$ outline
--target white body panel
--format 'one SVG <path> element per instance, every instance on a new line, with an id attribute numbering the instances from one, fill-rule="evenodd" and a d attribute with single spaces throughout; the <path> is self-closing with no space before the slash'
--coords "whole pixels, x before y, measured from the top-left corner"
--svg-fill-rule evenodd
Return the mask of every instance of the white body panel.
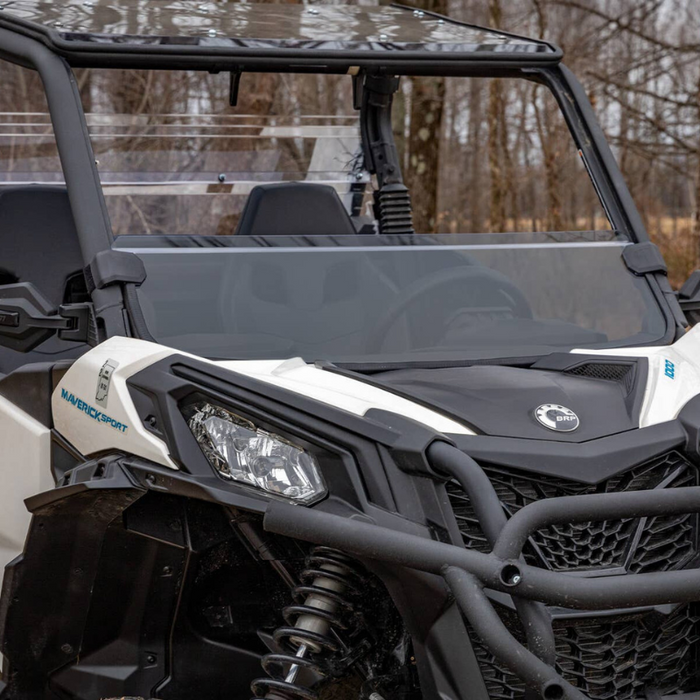
<path id="1" fill-rule="evenodd" d="M 144 429 L 130 396 L 126 383 L 131 376 L 173 353 L 171 349 L 152 343 L 119 337 L 115 337 L 99 345 L 74 362 L 59 384 L 52 398 L 52 412 L 56 429 L 82 454 L 89 455 L 112 449 L 128 452 L 164 465 L 175 468 L 165 443 Z M 110 385 L 106 397 L 98 402 L 98 385 L 102 368 L 109 362 L 116 363 L 116 368 L 111 375 Z M 110 422 L 100 420 L 102 415 L 110 417 Z"/>
<path id="2" fill-rule="evenodd" d="M 421 423 L 439 432 L 447 432 L 457 434 L 475 434 L 469 428 L 433 410 L 385 390 L 308 364 L 299 358 L 285 361 L 259 361 L 217 362 L 218 365 L 288 390 L 357 415 L 363 416 L 371 409 L 379 409 L 394 413 Z"/>
<path id="3" fill-rule="evenodd" d="M 83 454 L 89 455 L 112 449 L 128 452 L 166 466 L 175 467 L 169 455 L 167 445 L 143 427 L 131 400 L 126 383 L 127 379 L 152 364 L 174 354 L 186 354 L 157 344 L 126 338 L 112 338 L 93 349 L 77 360 L 64 376 L 52 397 L 52 410 L 56 429 Z M 438 413 L 388 391 L 305 364 L 300 358 L 282 361 L 235 361 L 210 363 L 289 390 L 357 415 L 364 415 L 372 408 L 393 412 L 420 422 L 438 431 L 459 434 L 473 434 L 469 428 Z M 108 362 L 117 366 L 112 372 L 106 397 L 103 401 L 98 386 L 102 369 Z"/>
<path id="4" fill-rule="evenodd" d="M 24 499 L 52 488 L 54 484 L 51 472 L 50 441 L 50 431 L 45 427 L 5 398 L 0 397 L 0 467 L 1 471 L 0 490 L 0 566 L 3 567 L 22 552 L 31 516 L 25 507 Z"/>
<path id="5" fill-rule="evenodd" d="M 174 468 L 167 446 L 143 427 L 129 396 L 125 380 L 146 367 L 173 354 L 186 354 L 157 344 L 126 338 L 112 338 L 78 359 L 64 377 L 53 396 L 53 414 L 57 430 L 83 454 L 90 455 L 104 450 L 119 449 Z M 289 360 L 212 362 L 198 359 L 288 390 L 357 415 L 364 415 L 371 409 L 382 409 L 417 421 L 439 432 L 457 434 L 474 434 L 469 428 L 437 412 L 377 387 L 309 365 L 297 358 Z M 690 331 L 672 346 L 610 350 L 573 350 L 577 353 L 649 358 L 649 374 L 640 421 L 640 428 L 674 419 L 689 400 L 700 393 L 700 326 Z M 102 409 L 96 406 L 98 380 L 103 366 L 111 361 L 118 365 L 112 374 L 110 388 Z M 113 423 L 96 421 L 94 408 L 129 428 L 125 430 L 115 429 Z M 81 401 L 81 407 L 66 400 L 65 392 Z"/>
<path id="6" fill-rule="evenodd" d="M 649 364 L 649 373 L 640 418 L 640 427 L 645 427 L 675 419 L 688 401 L 700 393 L 700 326 L 696 326 L 671 346 L 636 348 L 625 348 L 614 350 L 574 350 L 573 353 L 592 354 L 626 357 L 647 357 Z"/>
<path id="7" fill-rule="evenodd" d="M 125 385 L 128 378 L 156 362 L 179 352 L 160 345 L 127 338 L 112 338 L 79 358 L 64 376 L 51 399 L 55 428 L 81 452 L 87 455 L 118 449 L 176 469 L 165 443 L 144 429 Z M 0 396 L 0 443 L 2 447 L 2 487 L 0 491 L 0 565 L 4 565 L 21 553 L 30 518 L 23 499 L 53 487 L 50 465 L 50 431 L 5 399 Z M 372 408 L 393 412 L 417 421 L 439 432 L 458 434 L 473 434 L 469 428 L 432 410 L 382 389 L 306 364 L 299 358 L 285 361 L 232 361 L 211 363 L 288 390 L 357 415 L 364 415 Z M 640 421 L 640 428 L 674 419 L 685 404 L 700 392 L 700 330 L 698 326 L 672 346 L 593 351 L 574 350 L 579 353 L 649 358 L 649 374 Z M 105 366 L 109 374 L 108 386 L 98 384 L 105 378 Z"/>

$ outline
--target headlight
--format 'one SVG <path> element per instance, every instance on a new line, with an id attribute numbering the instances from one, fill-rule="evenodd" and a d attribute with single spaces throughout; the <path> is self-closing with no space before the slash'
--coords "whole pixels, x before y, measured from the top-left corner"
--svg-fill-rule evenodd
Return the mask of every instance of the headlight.
<path id="1" fill-rule="evenodd" d="M 262 430 L 246 419 L 234 414 L 223 408 L 206 402 L 191 405 L 187 411 L 189 427 L 209 462 L 221 477 L 255 487 L 271 494 L 307 504 L 318 499 L 327 492 L 315 457 L 281 436 Z"/>

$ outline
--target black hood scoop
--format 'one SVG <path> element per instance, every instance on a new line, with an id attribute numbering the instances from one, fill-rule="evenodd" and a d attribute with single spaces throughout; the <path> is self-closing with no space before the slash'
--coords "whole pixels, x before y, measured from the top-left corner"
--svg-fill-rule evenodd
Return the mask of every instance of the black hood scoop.
<path id="1" fill-rule="evenodd" d="M 433 408 L 474 429 L 477 433 L 493 436 L 567 442 L 584 442 L 637 428 L 646 375 L 646 360 L 606 358 L 556 353 L 527 368 L 488 365 L 439 369 L 405 369 L 376 374 L 371 378 L 396 392 Z M 547 405 L 566 408 L 578 418 L 578 427 L 567 432 L 546 427 L 547 408 L 541 410 L 545 423 L 537 419 L 537 409 Z M 554 408 L 554 415 L 562 412 Z"/>

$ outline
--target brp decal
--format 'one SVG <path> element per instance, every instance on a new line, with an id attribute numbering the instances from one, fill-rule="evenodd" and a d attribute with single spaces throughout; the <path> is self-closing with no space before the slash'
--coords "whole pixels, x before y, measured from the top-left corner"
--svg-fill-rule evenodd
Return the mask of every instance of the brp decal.
<path id="1" fill-rule="evenodd" d="M 578 416 L 572 411 L 564 406 L 553 404 L 544 404 L 535 409 L 535 417 L 543 426 L 551 430 L 561 432 L 570 432 L 575 430 L 579 427 L 580 423 Z"/>

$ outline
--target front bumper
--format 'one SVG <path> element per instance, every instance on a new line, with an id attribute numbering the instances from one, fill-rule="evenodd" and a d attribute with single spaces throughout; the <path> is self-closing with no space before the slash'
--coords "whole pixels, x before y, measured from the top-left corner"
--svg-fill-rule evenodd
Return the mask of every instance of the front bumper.
<path id="1" fill-rule="evenodd" d="M 478 465 L 453 447 L 436 443 L 427 452 L 428 461 L 436 471 L 447 472 L 456 477 L 477 507 L 477 516 L 493 547 L 488 554 L 381 527 L 365 520 L 345 518 L 315 509 L 305 509 L 276 502 L 269 505 L 265 519 L 265 529 L 275 533 L 338 548 L 362 558 L 394 564 L 442 576 L 468 621 L 492 655 L 530 689 L 546 700 L 590 700 L 588 696 L 561 676 L 554 668 L 554 638 L 551 619 L 544 604 L 575 610 L 604 611 L 700 601 L 700 569 L 694 568 L 673 571 L 586 578 L 546 570 L 526 564 L 521 555 L 530 535 L 543 527 L 597 521 L 700 513 L 700 487 L 549 498 L 528 505 L 506 521 L 493 487 Z M 511 596 L 527 634 L 527 648 L 518 641 L 503 623 L 484 589 L 499 591 Z M 700 700 L 700 693 L 668 696 L 678 699 Z M 655 700 L 663 697 L 650 687 L 642 697 Z"/>

